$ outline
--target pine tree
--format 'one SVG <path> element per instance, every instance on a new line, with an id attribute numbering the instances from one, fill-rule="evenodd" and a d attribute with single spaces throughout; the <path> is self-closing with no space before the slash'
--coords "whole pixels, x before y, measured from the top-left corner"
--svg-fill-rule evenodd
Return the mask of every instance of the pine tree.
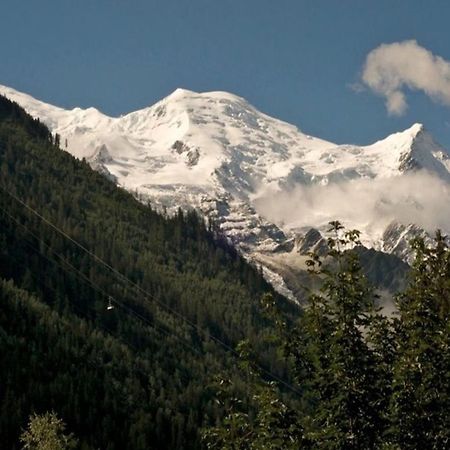
<path id="1" fill-rule="evenodd" d="M 284 347 L 284 355 L 289 357 L 299 390 L 303 395 L 303 414 L 295 413 L 281 400 L 279 390 L 259 388 L 253 398 L 258 402 L 257 415 L 252 422 L 246 412 L 237 407 L 231 408 L 221 426 L 208 431 L 207 438 L 208 448 L 249 449 L 268 449 L 301 448 L 324 449 L 373 449 L 379 446 L 386 427 L 385 412 L 387 403 L 383 397 L 388 391 L 380 388 L 390 371 L 380 364 L 381 370 L 378 366 L 390 336 L 390 330 L 385 321 L 377 316 L 374 306 L 375 296 L 362 273 L 356 253 L 348 250 L 359 243 L 357 230 L 345 231 L 339 222 L 332 222 L 330 230 L 334 235 L 329 241 L 331 264 L 328 258 L 326 269 L 318 255 L 312 255 L 308 263 L 311 271 L 322 277 L 323 286 L 320 293 L 312 294 L 298 325 L 293 328 L 277 313 L 275 303 L 269 294 L 263 297 L 263 303 L 270 319 L 277 324 L 278 334 L 274 339 Z"/>
<path id="2" fill-rule="evenodd" d="M 408 289 L 397 300 L 399 315 L 395 322 L 396 357 L 393 370 L 393 392 L 391 402 L 391 424 L 389 444 L 404 449 L 442 449 L 450 447 L 450 331 L 449 311 L 450 297 L 450 252 L 445 237 L 438 231 L 434 247 L 427 248 L 423 240 L 417 239 L 413 244 L 416 253 L 411 282 Z"/>
<path id="3" fill-rule="evenodd" d="M 374 310 L 375 295 L 362 274 L 358 258 L 349 248 L 359 244 L 359 233 L 355 230 L 345 231 L 339 222 L 332 222 L 330 230 L 333 234 L 328 243 L 330 249 L 329 254 L 332 260 L 331 267 L 323 268 L 322 261 L 314 254 L 309 263 L 311 269 L 323 277 L 323 286 L 319 294 L 313 294 L 300 324 L 302 328 L 304 355 L 298 355 L 297 360 L 309 359 L 305 382 L 310 383 L 311 397 L 315 404 L 311 414 L 309 437 L 313 443 L 313 448 L 328 449 L 369 449 L 376 448 L 384 426 L 381 409 L 380 394 L 377 388 L 376 356 L 364 336 L 364 331 L 371 327 Z"/>
<path id="4" fill-rule="evenodd" d="M 240 364 L 243 371 L 247 372 L 252 390 L 249 394 L 255 411 L 254 415 L 249 414 L 248 404 L 238 397 L 233 382 L 223 379 L 219 380 L 215 393 L 217 402 L 226 413 L 222 423 L 218 426 L 205 429 L 203 433 L 203 442 L 208 450 L 293 450 L 309 448 L 309 444 L 306 440 L 298 411 L 287 405 L 280 397 L 279 388 L 275 382 L 262 381 L 260 369 L 254 363 L 256 358 L 251 353 L 248 341 L 242 341 L 237 347 L 241 360 Z"/>

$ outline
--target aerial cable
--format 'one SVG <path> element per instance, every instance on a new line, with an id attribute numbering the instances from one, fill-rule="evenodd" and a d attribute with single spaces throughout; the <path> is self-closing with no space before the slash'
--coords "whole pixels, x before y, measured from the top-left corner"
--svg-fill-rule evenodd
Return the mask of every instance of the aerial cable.
<path id="1" fill-rule="evenodd" d="M 157 299 L 94 253 L 85 247 L 65 232 L 51 222 L 34 209 L 0 185 L 0 189 L 5 192 L 27 209 L 38 217 L 45 223 L 72 242 L 79 248 L 98 262 L 118 276 L 121 280 L 127 282 L 140 292 L 144 294 L 144 299 L 151 299 L 161 307 L 177 317 L 189 325 L 199 333 L 206 336 L 240 360 L 241 356 L 235 349 L 218 338 L 209 332 L 207 332 L 180 313 L 174 310 Z M 266 369 L 254 360 L 253 365 L 258 368 L 262 373 L 276 381 L 298 395 L 302 394 L 294 387 L 276 375 Z"/>
<path id="2" fill-rule="evenodd" d="M 180 313 L 157 299 L 136 283 L 131 280 L 98 256 L 51 222 L 34 209 L 19 198 L 0 185 L 0 189 L 6 193 L 49 226 L 66 238 L 100 264 L 107 268 L 122 280 L 128 283 L 144 295 L 143 299 L 152 300 L 161 307 L 181 320 L 189 325 L 200 334 L 206 336 L 240 360 L 241 356 L 235 349 L 220 339 L 209 332 L 205 332 L 202 328 Z M 263 367 L 254 360 L 253 363 L 262 373 L 276 381 L 298 395 L 302 395 L 299 391 L 287 382 Z"/>
<path id="3" fill-rule="evenodd" d="M 139 356 L 141 352 L 133 343 L 124 337 L 116 334 L 105 324 L 101 322 L 96 322 L 96 326 L 100 327 L 104 332 L 127 347 L 133 349 L 137 357 L 132 359 L 131 361 L 135 362 L 146 359 Z M 75 303 L 68 299 L 71 304 L 78 312 L 82 316 L 89 321 L 95 321 L 96 317 L 87 313 L 83 310 Z M 59 296 L 58 292 L 52 287 L 33 273 L 30 273 L 33 278 L 43 284 L 48 290 L 53 291 L 55 298 Z M 149 374 L 141 368 L 135 365 L 130 368 L 131 369 L 131 370 L 139 373 L 146 378 L 147 378 Z M 86 363 L 96 370 L 98 370 L 99 365 L 85 358 Z M 70 327 L 71 323 L 64 316 L 60 316 L 61 321 Z M 24 268 L 28 267 L 17 261 L 15 262 Z"/>
<path id="4" fill-rule="evenodd" d="M 151 299 L 168 311 L 195 328 L 198 326 L 180 313 L 157 299 L 131 280 L 109 264 L 104 260 L 81 244 L 65 232 L 48 220 L 37 211 L 0 185 L 0 188 L 27 209 L 56 231 L 69 240 L 88 255 L 118 276 L 122 280 L 127 282 L 137 289 L 148 298 Z"/>
<path id="5" fill-rule="evenodd" d="M 107 301 L 107 305 L 106 310 L 113 310 L 115 305 L 119 307 L 131 316 L 142 321 L 147 325 L 164 334 L 173 337 L 186 347 L 195 353 L 201 356 L 203 355 L 200 351 L 192 346 L 184 339 L 169 329 L 164 328 L 151 321 L 146 317 L 139 313 L 129 306 L 110 295 L 103 289 L 91 280 L 82 272 L 58 254 L 44 241 L 38 236 L 18 221 L 0 206 L 0 208 L 10 219 L 23 228 L 43 245 L 61 261 L 69 267 L 77 278 L 83 282 L 90 285 L 92 289 L 93 289 L 102 295 Z M 35 251 L 50 262 L 55 264 L 68 274 L 70 272 L 55 260 L 42 253 L 28 242 L 28 245 Z"/>

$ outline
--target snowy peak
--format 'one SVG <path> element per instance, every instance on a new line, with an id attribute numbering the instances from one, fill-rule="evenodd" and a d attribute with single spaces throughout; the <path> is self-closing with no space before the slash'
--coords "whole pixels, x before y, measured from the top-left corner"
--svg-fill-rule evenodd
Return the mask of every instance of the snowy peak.
<path id="1" fill-rule="evenodd" d="M 369 152 L 379 153 L 379 157 L 384 159 L 388 164 L 390 168 L 402 173 L 424 169 L 430 172 L 438 175 L 445 180 L 450 180 L 449 174 L 450 168 L 448 154 L 444 148 L 434 140 L 430 133 L 425 128 L 423 124 L 417 123 L 402 132 L 395 133 L 380 141 L 368 147 Z"/>
<path id="2" fill-rule="evenodd" d="M 49 127 L 52 132 L 57 133 L 66 139 L 71 135 L 75 134 L 85 134 L 90 131 L 108 127 L 113 119 L 105 115 L 93 107 L 82 109 L 78 107 L 68 110 L 37 100 L 31 96 L 20 92 L 8 87 L 0 85 L 0 94 L 19 104 L 22 107 L 32 116 L 41 120 Z M 85 151 L 81 150 L 79 155 L 74 151 L 75 156 L 82 157 L 88 156 L 89 151 Z"/>
<path id="3" fill-rule="evenodd" d="M 403 132 L 407 132 L 411 133 L 411 135 L 415 137 L 418 134 L 422 132 L 424 132 L 425 128 L 423 124 L 421 123 L 415 123 L 408 129 Z"/>
<path id="4" fill-rule="evenodd" d="M 80 158 L 84 157 L 98 165 L 103 160 L 102 169 L 124 186 L 131 189 L 153 190 L 150 186 L 197 186 L 209 192 L 219 189 L 247 201 L 250 196 L 256 196 L 261 189 L 276 191 L 293 189 L 296 185 L 325 184 L 362 178 L 387 178 L 422 168 L 446 180 L 450 179 L 450 159 L 447 153 L 418 122 L 403 132 L 396 133 L 369 146 L 337 145 L 302 133 L 297 127 L 273 118 L 259 111 L 241 97 L 222 91 L 201 93 L 179 88 L 152 106 L 115 118 L 106 116 L 94 108 L 65 110 L 45 103 L 7 87 L 0 85 L 0 92 L 18 103 L 34 116 L 38 117 L 60 136 L 68 151 Z"/>
<path id="5" fill-rule="evenodd" d="M 442 178 L 450 181 L 449 173 L 450 169 L 450 157 L 446 150 L 439 144 L 438 144 L 422 125 L 417 131 L 412 140 L 411 147 L 411 151 L 403 157 L 400 168 L 405 167 L 405 170 L 413 170 L 424 169 L 438 174 Z"/>
<path id="6" fill-rule="evenodd" d="M 198 93 L 194 91 L 182 88 L 177 88 L 170 94 L 166 97 L 166 100 L 170 99 L 168 98 L 174 99 L 178 97 L 187 97 L 191 96 L 198 95 Z"/>
<path id="7" fill-rule="evenodd" d="M 66 111 L 63 109 L 37 100 L 31 96 L 6 86 L 0 85 L 0 95 L 3 95 L 21 106 L 32 116 L 45 122 L 48 127 L 52 130 L 57 126 L 57 121 L 53 120 L 53 116 L 56 115 L 62 116 Z"/>
<path id="8" fill-rule="evenodd" d="M 438 227 L 450 232 L 449 214 L 450 196 L 450 156 L 419 123 L 410 128 L 367 146 L 340 145 L 307 135 L 295 126 L 263 114 L 241 97 L 225 92 L 200 93 L 179 88 L 152 106 L 118 117 L 109 117 L 94 108 L 65 110 L 40 101 L 5 86 L 0 86 L 0 93 L 19 103 L 25 110 L 45 123 L 53 133 L 59 133 L 63 148 L 79 158 L 86 158 L 93 168 L 123 187 L 150 201 L 154 207 L 174 212 L 179 208 L 194 208 L 213 220 L 222 232 L 248 257 L 265 265 L 265 275 L 285 291 L 277 268 L 285 264 L 296 264 L 308 248 L 323 252 L 324 241 L 321 235 L 330 220 L 340 219 L 347 227 L 361 229 L 366 245 L 394 253 L 408 261 L 408 239 L 413 233 Z M 278 256 L 280 260 L 271 266 L 267 261 Z M 423 169 L 432 174 L 416 173 Z"/>
<path id="9" fill-rule="evenodd" d="M 393 134 L 396 135 L 401 136 L 408 137 L 412 140 L 416 139 L 418 135 L 422 134 L 423 133 L 428 133 L 426 132 L 424 124 L 420 123 L 414 123 L 411 127 L 401 132 Z"/>
<path id="10" fill-rule="evenodd" d="M 47 124 L 53 132 L 60 134 L 63 145 L 70 152 L 80 158 L 84 157 L 97 168 L 128 189 L 139 190 L 151 196 L 164 187 L 184 186 L 206 192 L 228 193 L 245 202 L 266 192 L 289 191 L 300 185 L 336 183 L 363 178 L 387 178 L 418 169 L 426 169 L 446 180 L 450 178 L 450 162 L 447 152 L 437 144 L 421 124 L 415 124 L 410 128 L 368 146 L 338 145 L 304 134 L 294 126 L 271 117 L 259 111 L 242 98 L 233 94 L 221 91 L 201 93 L 179 88 L 152 106 L 115 118 L 106 116 L 94 108 L 65 110 L 45 103 L 7 87 L 0 85 L 0 92 L 22 105 L 27 111 Z"/>
<path id="11" fill-rule="evenodd" d="M 372 146 L 377 147 L 383 147 L 393 149 L 398 149 L 410 148 L 413 143 L 421 134 L 426 133 L 425 129 L 423 124 L 419 123 L 415 123 L 409 128 L 403 131 L 394 133 L 379 141 L 375 142 Z"/>
<path id="12" fill-rule="evenodd" d="M 272 118 L 260 112 L 242 98 L 225 92 L 198 93 L 181 89 L 177 90 L 151 107 L 131 113 L 119 119 L 116 129 L 148 154 L 149 161 L 158 156 L 160 169 L 153 179 L 159 179 L 158 184 L 163 184 L 162 174 L 166 184 L 221 185 L 227 191 L 245 199 L 261 183 L 269 182 L 272 177 L 286 176 L 308 149 L 334 146 L 334 144 L 305 135 L 294 126 Z M 164 168 L 160 163 L 164 160 Z"/>

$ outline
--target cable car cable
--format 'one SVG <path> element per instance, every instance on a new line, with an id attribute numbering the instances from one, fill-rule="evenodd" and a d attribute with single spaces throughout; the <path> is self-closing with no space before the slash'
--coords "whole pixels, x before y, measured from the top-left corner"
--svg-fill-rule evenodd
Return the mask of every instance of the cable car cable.
<path id="1" fill-rule="evenodd" d="M 0 185 L 0 189 L 2 190 L 56 231 L 69 240 L 88 255 L 118 276 L 122 280 L 127 282 L 143 294 L 145 298 L 152 300 L 166 310 L 189 325 L 198 332 L 208 337 L 229 352 L 234 355 L 237 359 L 241 359 L 240 354 L 232 347 L 221 340 L 209 332 L 205 333 L 205 330 L 177 311 L 161 302 L 137 284 L 131 280 L 98 256 L 51 222 L 34 209 L 19 198 Z M 251 362 L 263 373 L 298 395 L 302 395 L 299 391 L 288 383 L 259 364 L 255 361 Z"/>
<path id="2" fill-rule="evenodd" d="M 23 228 L 43 245 L 51 252 L 55 255 L 72 270 L 74 271 L 76 276 L 82 281 L 90 285 L 95 290 L 109 300 L 107 302 L 113 302 L 130 315 L 144 322 L 149 326 L 160 332 L 165 334 L 167 336 L 172 336 L 196 354 L 203 356 L 201 352 L 188 343 L 185 339 L 168 329 L 163 328 L 150 320 L 127 305 L 110 295 L 99 286 L 88 278 L 85 274 L 75 267 L 69 262 L 56 253 L 50 246 L 25 226 L 19 222 L 0 206 L 0 208 L 10 219 Z M 63 270 L 69 273 L 61 264 L 45 255 L 37 249 L 32 246 L 28 243 L 35 251 L 50 262 L 52 262 L 57 265 Z"/>

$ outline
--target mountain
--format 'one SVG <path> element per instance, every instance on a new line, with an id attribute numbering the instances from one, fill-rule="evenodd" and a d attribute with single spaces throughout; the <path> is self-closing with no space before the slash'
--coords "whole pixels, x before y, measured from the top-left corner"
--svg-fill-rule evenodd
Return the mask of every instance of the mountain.
<path id="1" fill-rule="evenodd" d="M 434 140 L 421 124 L 415 124 L 410 128 L 367 146 L 339 145 L 307 135 L 294 126 L 263 114 L 240 97 L 224 92 L 200 93 L 179 89 L 153 106 L 119 117 L 109 117 L 94 108 L 66 110 L 42 102 L 2 85 L 0 93 L 15 101 L 60 136 L 61 146 L 78 158 L 85 158 L 91 166 L 158 209 L 173 213 L 180 207 L 184 209 L 195 208 L 211 220 L 245 256 L 263 265 L 266 277 L 274 283 L 282 293 L 293 298 L 292 291 L 285 283 L 282 267 L 296 268 L 301 263 L 295 243 L 313 228 L 323 235 L 330 220 L 340 219 L 348 227 L 361 229 L 364 246 L 395 254 L 406 262 L 411 260 L 406 239 L 417 233 L 430 233 L 438 226 L 450 231 L 450 220 L 432 221 L 433 210 L 428 212 L 429 200 L 434 205 L 434 194 L 422 195 L 421 184 L 432 186 L 427 177 L 431 177 L 436 188 L 443 192 L 443 204 L 449 198 L 450 158 L 447 151 Z M 401 233 L 402 227 L 409 227 L 412 233 Z M 442 213 L 446 209 L 435 206 Z"/>
<path id="2" fill-rule="evenodd" d="M 165 218 L 89 167 L 86 163 L 59 149 L 46 126 L 30 117 L 19 106 L 0 96 L 0 384 L 0 447 L 13 450 L 21 448 L 18 438 L 31 414 L 54 410 L 77 436 L 83 449 L 200 449 L 199 430 L 220 420 L 223 412 L 214 401 L 211 386 L 218 376 L 233 379 L 247 411 L 253 411 L 248 372 L 242 371 L 229 349 L 245 338 L 249 339 L 257 362 L 279 376 L 286 377 L 286 366 L 263 339 L 274 331 L 274 325 L 264 314 L 259 298 L 273 291 L 255 268 L 251 266 L 225 241 L 210 231 L 195 213 L 180 213 Z M 288 322 L 299 315 L 298 307 L 279 296 L 275 296 Z"/>

